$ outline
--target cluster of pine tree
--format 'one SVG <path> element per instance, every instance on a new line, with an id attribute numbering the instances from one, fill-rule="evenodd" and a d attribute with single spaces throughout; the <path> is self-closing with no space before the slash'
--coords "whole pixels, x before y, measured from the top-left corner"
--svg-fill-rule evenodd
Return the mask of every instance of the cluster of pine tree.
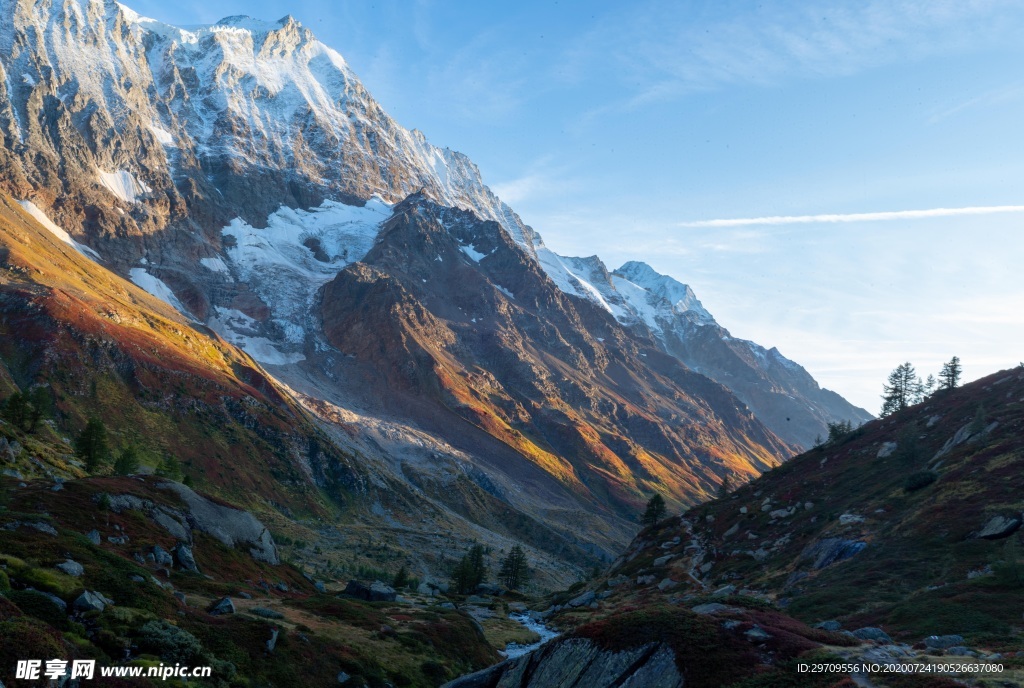
<path id="1" fill-rule="evenodd" d="M 910 362 L 905 362 L 892 371 L 883 387 L 883 404 L 879 417 L 885 417 L 925 400 L 937 391 L 954 389 L 959 385 L 962 374 L 960 359 L 956 356 L 944 364 L 937 378 L 930 374 L 923 382 Z"/>
<path id="2" fill-rule="evenodd" d="M 452 570 L 451 579 L 455 591 L 460 594 L 469 594 L 475 592 L 479 585 L 487 581 L 489 571 L 486 561 L 487 550 L 481 544 L 473 544 Z M 530 579 L 530 570 L 525 552 L 518 544 L 513 546 L 507 555 L 502 559 L 498 576 L 499 582 L 510 590 L 521 589 Z"/>

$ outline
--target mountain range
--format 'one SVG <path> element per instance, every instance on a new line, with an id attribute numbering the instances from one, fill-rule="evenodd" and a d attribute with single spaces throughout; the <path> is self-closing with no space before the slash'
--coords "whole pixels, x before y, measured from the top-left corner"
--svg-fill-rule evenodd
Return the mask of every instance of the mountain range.
<path id="1" fill-rule="evenodd" d="M 113 1 L 1 0 L 0 7 L 0 185 L 7 207 L 3 236 L 8 264 L 6 308 L 48 315 L 16 330 L 3 359 L 5 380 L 24 390 L 87 374 L 98 389 L 117 388 L 117 402 L 158 417 L 142 427 L 107 405 L 104 415 L 122 443 L 131 435 L 171 452 L 175 433 L 220 434 L 238 422 L 240 436 L 221 440 L 230 452 L 194 446 L 193 479 L 276 519 L 300 513 L 392 534 L 391 549 L 427 576 L 445 568 L 442 543 L 525 542 L 561 581 L 589 562 L 611 557 L 630 539 L 639 507 L 657 490 L 678 508 L 714 495 L 724 480 L 743 484 L 827 434 L 827 423 L 870 419 L 776 350 L 730 337 L 685 285 L 636 261 L 610 272 L 599 258 L 560 257 L 486 186 L 470 159 L 400 126 L 374 100 L 341 57 L 290 16 L 273 23 L 232 16 L 208 27 L 181 29 L 148 19 Z M 86 420 L 80 381 L 56 393 L 57 424 L 72 431 Z M 241 407 L 227 427 L 199 402 L 172 426 L 167 419 L 201 396 L 182 371 L 199 376 L 211 409 L 234 397 Z M 327 526 L 303 525 L 358 560 L 360 550 Z M 124 324 L 149 323 L 145 344 L 134 342 Z M 80 352 L 96 346 L 118 355 L 111 361 Z M 274 446 L 275 467 L 257 446 L 255 437 Z M 143 369 L 156 376 L 142 384 L 124 372 Z M 24 237 L 34 235 L 38 252 L 17 248 Z M 141 299 L 124 279 L 163 301 Z M 151 353 L 174 348 L 184 359 Z M 172 388 L 178 402 L 158 402 Z M 39 226 L 57 240 L 40 241 Z"/>

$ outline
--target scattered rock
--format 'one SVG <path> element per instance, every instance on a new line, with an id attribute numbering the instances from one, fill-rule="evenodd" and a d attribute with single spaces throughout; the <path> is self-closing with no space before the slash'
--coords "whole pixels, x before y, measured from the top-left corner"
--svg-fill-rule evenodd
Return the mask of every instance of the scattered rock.
<path id="1" fill-rule="evenodd" d="M 852 632 L 855 637 L 864 640 L 869 640 L 887 643 L 891 643 L 892 639 L 885 632 L 878 628 L 874 627 L 863 627 Z"/>
<path id="2" fill-rule="evenodd" d="M 651 575 L 641 575 L 636 578 L 636 585 L 640 586 L 645 585 L 651 585 L 657 580 L 655 576 Z"/>
<path id="3" fill-rule="evenodd" d="M 845 513 L 840 516 L 839 520 L 841 525 L 848 525 L 853 524 L 860 523 L 864 522 L 864 517 L 856 514 Z"/>
<path id="4" fill-rule="evenodd" d="M 896 442 L 889 441 L 883 442 L 876 455 L 877 458 L 886 458 L 892 455 L 898 446 Z"/>
<path id="5" fill-rule="evenodd" d="M 748 508 L 745 506 L 744 506 L 739 509 L 740 514 L 747 514 L 748 512 Z"/>
<path id="6" fill-rule="evenodd" d="M 252 599 L 252 595 L 248 593 L 243 591 L 239 591 L 235 595 L 243 599 Z"/>
<path id="7" fill-rule="evenodd" d="M 121 536 L 108 536 L 107 540 L 112 544 L 121 545 L 125 545 L 129 543 L 129 538 L 126 534 Z"/>
<path id="8" fill-rule="evenodd" d="M 99 611 L 101 612 L 105 609 L 106 605 L 102 596 L 95 592 L 85 591 L 72 603 L 73 609 L 78 612 Z"/>
<path id="9" fill-rule="evenodd" d="M 720 588 L 712 593 L 712 597 L 718 598 L 721 597 L 726 597 L 734 594 L 737 589 L 735 585 L 730 584 Z"/>
<path id="10" fill-rule="evenodd" d="M 960 656 L 977 657 L 978 653 L 965 646 L 957 646 L 951 647 L 945 650 L 945 655 Z"/>
<path id="11" fill-rule="evenodd" d="M 695 613 L 703 615 L 708 615 L 726 612 L 742 612 L 739 608 L 719 603 L 712 602 L 714 603 L 706 603 L 694 606 L 691 610 Z"/>
<path id="12" fill-rule="evenodd" d="M 828 621 L 823 621 L 814 625 L 814 628 L 816 628 L 828 631 L 837 631 L 841 630 L 842 626 L 838 621 L 834 620 L 826 620 Z"/>
<path id="13" fill-rule="evenodd" d="M 679 582 L 675 581 L 670 578 L 664 578 L 658 585 L 658 589 L 664 592 L 678 587 Z"/>
<path id="14" fill-rule="evenodd" d="M 567 606 L 575 608 L 577 607 L 590 605 L 596 598 L 596 594 L 592 591 L 587 591 L 568 602 Z"/>
<path id="15" fill-rule="evenodd" d="M 932 649 L 946 649 L 964 644 L 964 638 L 960 635 L 944 635 L 942 636 L 930 636 L 925 638 L 924 642 L 927 648 Z"/>
<path id="16" fill-rule="evenodd" d="M 395 601 L 397 594 L 394 589 L 379 581 L 375 581 L 369 585 L 355 580 L 350 580 L 342 594 L 369 601 Z"/>
<path id="17" fill-rule="evenodd" d="M 55 536 L 58 534 L 55 528 L 51 525 L 45 522 L 39 521 L 27 522 L 24 525 L 40 532 Z"/>
<path id="18" fill-rule="evenodd" d="M 745 636 L 752 641 L 764 641 L 772 638 L 772 636 L 758 626 L 756 625 L 744 632 Z"/>
<path id="19" fill-rule="evenodd" d="M 59 608 L 60 608 L 61 612 L 66 614 L 68 605 L 64 600 L 57 596 L 51 593 L 40 591 L 34 591 L 46 597 L 52 602 Z M 33 590 L 32 587 L 28 589 Z"/>
<path id="20" fill-rule="evenodd" d="M 287 593 L 289 592 L 289 587 L 286 583 L 282 582 L 277 582 L 274 587 L 280 592 Z"/>
<path id="21" fill-rule="evenodd" d="M 212 615 L 221 615 L 234 614 L 236 610 L 233 602 L 230 597 L 224 597 L 210 607 L 208 611 Z"/>
<path id="22" fill-rule="evenodd" d="M 254 607 L 248 610 L 252 614 L 265 618 L 279 620 L 285 618 L 283 614 L 274 610 L 262 607 Z"/>
<path id="23" fill-rule="evenodd" d="M 1004 538 L 1011 535 L 1020 529 L 1023 521 L 1020 515 L 1014 515 L 1010 516 L 1002 515 L 998 515 L 991 518 L 974 536 L 974 538 L 981 539 L 995 540 Z"/>
<path id="24" fill-rule="evenodd" d="M 279 633 L 278 629 L 275 627 L 271 629 L 271 636 L 266 642 L 267 651 L 272 653 L 275 648 Z"/>
<path id="25" fill-rule="evenodd" d="M 865 542 L 836 538 L 826 538 L 807 547 L 801 555 L 801 560 L 811 561 L 813 569 L 822 569 L 832 564 L 849 558 L 857 554 L 867 546 Z"/>
<path id="26" fill-rule="evenodd" d="M 171 554 L 158 545 L 156 545 L 151 548 L 151 554 L 156 565 L 161 566 L 169 567 L 173 565 L 173 559 Z"/>
<path id="27" fill-rule="evenodd" d="M 174 550 L 174 558 L 180 567 L 189 571 L 198 572 L 199 570 L 195 561 L 191 547 L 184 543 L 178 543 Z"/>
<path id="28" fill-rule="evenodd" d="M 723 534 L 723 538 L 728 538 L 737 533 L 739 529 L 739 523 L 736 523 L 726 531 Z"/>
<path id="29" fill-rule="evenodd" d="M 669 561 L 673 559 L 674 555 L 665 555 L 655 559 L 653 563 L 654 566 L 659 567 L 666 565 Z"/>
<path id="30" fill-rule="evenodd" d="M 81 564 L 69 559 L 56 565 L 55 568 L 72 577 L 81 577 L 84 573 L 84 568 Z"/>
<path id="31" fill-rule="evenodd" d="M 475 592 L 482 595 L 499 596 L 503 594 L 505 590 L 502 586 L 488 583 L 481 583 L 476 588 Z"/>
<path id="32" fill-rule="evenodd" d="M 130 576 L 130 580 L 131 580 L 136 583 L 143 583 L 145 582 L 145 578 L 136 574 L 134 574 Z"/>
<path id="33" fill-rule="evenodd" d="M 348 681 L 352 677 L 344 671 L 340 671 L 337 676 L 337 681 L 339 684 L 343 684 Z"/>

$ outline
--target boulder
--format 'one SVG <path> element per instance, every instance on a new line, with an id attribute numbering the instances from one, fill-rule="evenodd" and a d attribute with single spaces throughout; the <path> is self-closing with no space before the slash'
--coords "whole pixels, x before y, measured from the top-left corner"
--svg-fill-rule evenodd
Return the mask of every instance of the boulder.
<path id="1" fill-rule="evenodd" d="M 157 486 L 174 492 L 187 504 L 187 521 L 191 527 L 211 535 L 229 547 L 239 544 L 249 545 L 249 553 L 254 559 L 275 565 L 280 563 L 276 545 L 268 529 L 254 516 L 249 512 L 218 504 L 200 495 L 181 483 L 165 482 Z"/>
<path id="2" fill-rule="evenodd" d="M 675 581 L 670 578 L 665 578 L 657 585 L 658 589 L 664 592 L 673 589 L 679 585 L 679 582 Z"/>
<path id="3" fill-rule="evenodd" d="M 276 627 L 271 629 L 271 636 L 266 642 L 267 651 L 272 653 L 275 648 L 277 640 L 279 635 L 279 631 Z"/>
<path id="4" fill-rule="evenodd" d="M 56 565 L 55 568 L 72 577 L 81 577 L 84 573 L 84 568 L 81 564 L 69 559 Z"/>
<path id="5" fill-rule="evenodd" d="M 963 645 L 964 641 L 963 637 L 959 635 L 945 635 L 941 636 L 930 636 L 925 638 L 924 642 L 927 648 L 932 649 L 946 649 L 958 646 Z"/>
<path id="6" fill-rule="evenodd" d="M 199 570 L 195 561 L 191 547 L 184 543 L 180 543 L 175 547 L 174 554 L 174 558 L 180 567 L 186 570 L 194 572 L 198 572 Z"/>
<path id="7" fill-rule="evenodd" d="M 504 588 L 496 584 L 482 583 L 477 586 L 475 592 L 482 595 L 500 596 L 505 592 Z"/>
<path id="8" fill-rule="evenodd" d="M 369 585 L 355 580 L 350 580 L 342 594 L 347 595 L 368 601 L 395 601 L 397 594 L 394 589 L 379 581 L 375 581 Z"/>
<path id="9" fill-rule="evenodd" d="M 898 446 L 896 442 L 889 441 L 883 442 L 876 455 L 877 458 L 886 458 L 892 455 Z"/>
<path id="10" fill-rule="evenodd" d="M 568 602 L 567 605 L 574 608 L 583 606 L 587 606 L 596 600 L 596 595 L 594 591 L 585 591 L 585 592 L 576 597 Z"/>
<path id="11" fill-rule="evenodd" d="M 730 584 L 720 588 L 712 593 L 712 597 L 727 597 L 731 595 L 735 594 L 737 589 L 735 585 Z"/>
<path id="12" fill-rule="evenodd" d="M 802 560 L 812 562 L 812 569 L 822 569 L 832 564 L 854 556 L 867 546 L 865 542 L 838 538 L 825 538 L 808 546 L 801 555 Z"/>
<path id="13" fill-rule="evenodd" d="M 210 607 L 208 611 L 212 615 L 221 615 L 234 614 L 236 610 L 233 602 L 230 597 L 224 597 Z"/>
<path id="14" fill-rule="evenodd" d="M 171 554 L 158 545 L 154 545 L 151 550 L 151 553 L 154 563 L 159 566 L 169 567 L 173 565 L 173 559 Z"/>
<path id="15" fill-rule="evenodd" d="M 826 621 L 820 622 L 814 625 L 814 628 L 820 629 L 828 631 L 837 631 L 841 630 L 842 626 L 838 621 L 832 620 L 828 620 Z"/>
<path id="16" fill-rule="evenodd" d="M 100 545 L 102 540 L 100 533 L 94 529 L 90 531 L 84 536 L 94 545 Z"/>
<path id="17" fill-rule="evenodd" d="M 869 640 L 887 643 L 891 643 L 892 639 L 881 629 L 874 627 L 863 627 L 852 632 L 855 637 L 864 640 Z"/>
<path id="18" fill-rule="evenodd" d="M 547 643 L 536 651 L 501 663 L 475 673 L 459 677 L 445 684 L 443 688 L 490 688 L 494 686 L 521 686 L 525 688 L 584 686 L 591 688 L 610 688 L 614 686 L 653 688 L 682 688 L 684 681 L 676 665 L 674 652 L 666 645 L 653 643 L 617 652 L 603 649 L 590 640 L 581 638 L 568 638 Z"/>
<path id="19" fill-rule="evenodd" d="M 666 565 L 669 561 L 673 559 L 674 555 L 666 555 L 656 558 L 653 563 L 654 566 L 659 567 Z"/>
<path id="20" fill-rule="evenodd" d="M 72 603 L 72 608 L 78 612 L 101 611 L 105 610 L 106 604 L 102 596 L 95 592 L 85 591 Z"/>
<path id="21" fill-rule="evenodd" d="M 1023 521 L 1020 515 L 997 515 L 988 520 L 984 526 L 974 535 L 975 538 L 993 540 L 1001 539 L 1011 535 L 1020 529 Z"/>
<path id="22" fill-rule="evenodd" d="M 756 625 L 744 632 L 745 636 L 752 641 L 759 642 L 771 639 L 771 635 L 758 626 Z"/>
<path id="23" fill-rule="evenodd" d="M 957 656 L 978 657 L 978 653 L 965 646 L 959 645 L 948 648 L 944 651 L 946 655 Z"/>

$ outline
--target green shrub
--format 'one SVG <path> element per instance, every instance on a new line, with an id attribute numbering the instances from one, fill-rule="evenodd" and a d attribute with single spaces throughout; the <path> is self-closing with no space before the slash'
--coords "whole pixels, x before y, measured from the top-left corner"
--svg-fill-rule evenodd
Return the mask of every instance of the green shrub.
<path id="1" fill-rule="evenodd" d="M 21 590 L 9 593 L 9 599 L 25 614 L 35 618 L 57 628 L 64 628 L 67 624 L 66 614 L 57 603 L 44 593 L 34 590 Z"/>
<path id="2" fill-rule="evenodd" d="M 188 663 L 199 657 L 202 652 L 202 644 L 194 635 L 163 620 L 154 620 L 146 623 L 139 629 L 138 640 L 140 649 L 154 653 L 166 661 L 176 661 L 184 663 Z"/>
<path id="3" fill-rule="evenodd" d="M 5 571 L 0 570 L 0 594 L 9 592 L 11 589 L 9 579 Z"/>
<path id="4" fill-rule="evenodd" d="M 35 588 L 50 592 L 62 598 L 69 598 L 82 589 L 82 585 L 79 579 L 54 570 L 35 568 L 27 568 L 15 572 L 15 577 L 26 586 Z"/>
<path id="5" fill-rule="evenodd" d="M 938 475 L 932 471 L 920 471 L 911 474 L 906 479 L 903 487 L 904 491 L 910 493 L 924 488 L 936 481 Z"/>
<path id="6" fill-rule="evenodd" d="M 9 672 L 15 665 L 17 661 L 29 658 L 65 658 L 67 651 L 61 640 L 59 632 L 47 626 L 38 620 L 27 617 L 17 617 L 0 623 L 0 667 Z"/>

